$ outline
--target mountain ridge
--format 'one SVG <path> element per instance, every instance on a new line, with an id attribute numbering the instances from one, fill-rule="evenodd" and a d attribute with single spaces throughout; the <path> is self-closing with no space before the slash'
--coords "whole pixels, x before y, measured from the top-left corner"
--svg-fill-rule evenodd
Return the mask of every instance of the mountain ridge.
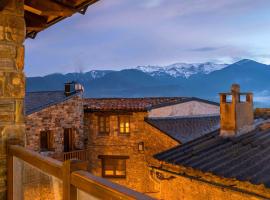
<path id="1" fill-rule="evenodd" d="M 194 96 L 212 100 L 218 101 L 218 93 L 221 92 L 228 91 L 231 84 L 236 83 L 241 84 L 241 91 L 251 91 L 256 94 L 260 95 L 258 101 L 270 99 L 270 69 L 269 65 L 264 64 L 251 60 L 245 59 L 230 65 L 219 66 L 210 72 L 206 72 L 206 69 L 202 70 L 203 67 L 206 68 L 205 64 L 194 73 L 188 77 L 184 76 L 180 73 L 176 76 L 172 75 L 161 70 L 159 74 L 153 74 L 153 67 L 146 72 L 145 70 L 134 68 L 117 71 L 111 70 L 93 70 L 93 72 L 60 74 L 53 74 L 42 77 L 28 77 L 26 87 L 27 91 L 54 90 L 64 89 L 63 88 L 64 83 L 73 80 L 81 82 L 85 88 L 85 97 L 127 97 L 172 96 Z M 194 68 L 190 71 L 194 72 Z"/>

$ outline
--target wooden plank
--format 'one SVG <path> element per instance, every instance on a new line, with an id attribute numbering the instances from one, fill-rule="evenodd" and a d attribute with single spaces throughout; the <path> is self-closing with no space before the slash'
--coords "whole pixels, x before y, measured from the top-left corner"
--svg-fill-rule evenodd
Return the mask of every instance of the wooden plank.
<path id="1" fill-rule="evenodd" d="M 62 16 L 67 17 L 72 15 L 72 14 L 76 12 L 76 10 L 71 8 L 69 8 L 54 2 L 50 0 L 45 0 L 47 1 L 41 0 L 34 0 L 36 1 L 30 0 L 25 0 L 25 2 L 24 9 L 28 11 L 37 15 L 46 16 Z"/>
<path id="2" fill-rule="evenodd" d="M 154 199 L 148 196 L 132 190 L 125 187 L 109 181 L 100 177 L 97 177 L 85 171 L 76 171 L 71 174 L 71 184 L 73 185 L 80 190 L 81 190 L 87 193 L 92 196 L 101 199 L 120 200 L 132 200 L 136 199 L 141 200 L 152 200 Z"/>

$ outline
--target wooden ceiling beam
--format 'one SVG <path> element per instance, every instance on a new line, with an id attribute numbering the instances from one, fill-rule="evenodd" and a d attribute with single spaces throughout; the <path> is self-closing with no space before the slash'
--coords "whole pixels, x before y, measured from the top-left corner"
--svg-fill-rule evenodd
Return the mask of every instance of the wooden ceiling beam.
<path id="1" fill-rule="evenodd" d="M 0 11 L 3 10 L 6 5 L 7 5 L 8 1 L 9 0 L 0 0 Z"/>
<path id="2" fill-rule="evenodd" d="M 33 1 L 29 0 L 25 0 L 25 2 L 24 9 L 27 11 L 37 15 L 44 16 L 59 16 L 68 17 L 72 15 L 72 14 L 76 12 L 76 10 L 71 8 L 65 7 L 54 2 L 50 0 L 45 0 L 47 1 L 41 0 L 37 0 Z"/>
<path id="3" fill-rule="evenodd" d="M 25 17 L 26 27 L 27 31 L 40 31 L 44 29 L 47 25 L 47 18 L 45 17 L 36 15 L 31 12 L 27 11 L 25 11 Z"/>

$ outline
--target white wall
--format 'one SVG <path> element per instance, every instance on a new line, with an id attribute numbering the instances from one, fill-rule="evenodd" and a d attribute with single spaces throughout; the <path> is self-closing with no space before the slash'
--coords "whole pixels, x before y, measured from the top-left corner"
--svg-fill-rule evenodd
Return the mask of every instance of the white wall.
<path id="1" fill-rule="evenodd" d="M 155 108 L 149 111 L 149 113 L 148 117 L 165 117 L 184 116 L 203 115 L 210 115 L 219 114 L 220 112 L 219 106 L 202 102 L 194 100 L 195 101 L 190 101 L 185 103 L 181 103 L 173 105 L 161 107 L 159 108 Z"/>

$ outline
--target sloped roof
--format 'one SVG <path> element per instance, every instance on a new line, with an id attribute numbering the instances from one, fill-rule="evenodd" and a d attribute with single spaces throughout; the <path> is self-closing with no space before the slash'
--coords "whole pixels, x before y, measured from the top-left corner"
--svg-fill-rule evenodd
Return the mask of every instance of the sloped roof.
<path id="1" fill-rule="evenodd" d="M 185 143 L 195 139 L 209 133 L 219 129 L 220 125 L 220 118 L 219 114 L 214 116 L 199 116 L 181 117 L 177 117 L 155 118 L 146 118 L 145 121 L 149 123 L 149 124 L 163 132 L 172 138 L 180 142 L 181 143 Z"/>
<path id="2" fill-rule="evenodd" d="M 192 97 L 148 97 L 144 98 L 89 98 L 84 100 L 84 105 L 86 110 L 91 111 L 147 111 L 151 109 L 166 106 L 182 103 L 195 100 L 197 101 L 201 101 L 206 103 L 213 104 L 219 106 L 219 104 L 217 103 L 201 99 Z"/>
<path id="3" fill-rule="evenodd" d="M 173 164 L 192 168 L 204 172 L 208 172 L 221 177 L 230 178 L 234 178 L 240 181 L 248 181 L 254 184 L 263 184 L 270 189 L 270 135 L 270 130 L 263 130 L 257 129 L 253 131 L 236 137 L 226 138 L 219 136 L 219 130 L 206 135 L 187 143 L 158 154 L 154 156 L 158 160 Z"/>
<path id="4" fill-rule="evenodd" d="M 65 91 L 44 91 L 40 92 L 27 92 L 25 98 L 25 111 L 26 115 L 29 115 L 35 112 L 37 112 L 47 107 L 63 102 L 69 99 L 78 94 L 78 93 L 72 95 L 67 97 L 66 96 L 64 92 Z"/>

